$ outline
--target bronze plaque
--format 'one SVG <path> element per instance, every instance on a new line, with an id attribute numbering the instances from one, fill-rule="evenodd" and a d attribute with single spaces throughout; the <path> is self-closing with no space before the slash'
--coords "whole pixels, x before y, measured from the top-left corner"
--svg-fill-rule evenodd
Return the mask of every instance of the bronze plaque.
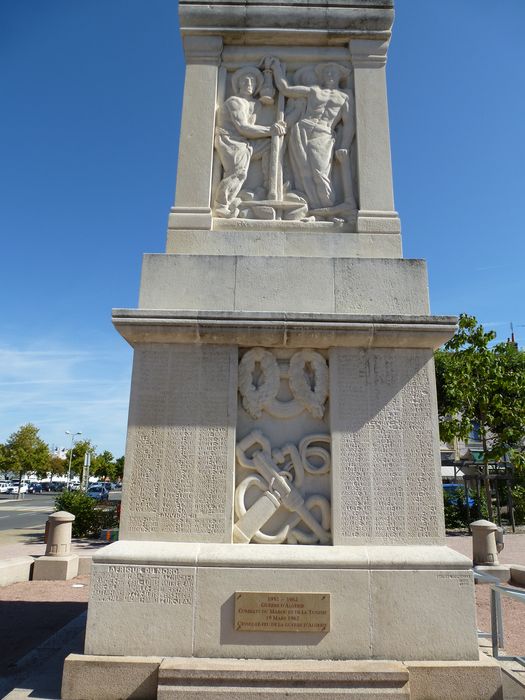
<path id="1" fill-rule="evenodd" d="M 234 623 L 236 631 L 301 632 L 330 632 L 330 593 L 286 593 L 264 592 L 235 592 L 235 619 Z"/>

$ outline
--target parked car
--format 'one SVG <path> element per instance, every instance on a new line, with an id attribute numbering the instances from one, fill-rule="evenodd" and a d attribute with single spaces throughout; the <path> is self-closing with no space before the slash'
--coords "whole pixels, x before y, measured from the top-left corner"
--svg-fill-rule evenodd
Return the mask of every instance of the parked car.
<path id="1" fill-rule="evenodd" d="M 13 487 L 11 483 L 7 481 L 0 481 L 0 493 L 4 493 L 7 494 L 12 493 L 13 489 Z"/>
<path id="2" fill-rule="evenodd" d="M 62 482 L 50 482 L 49 486 L 49 490 L 52 492 L 59 492 L 64 490 L 65 486 L 66 485 Z"/>
<path id="3" fill-rule="evenodd" d="M 102 501 L 103 500 L 107 500 L 109 496 L 109 490 L 105 484 L 94 484 L 87 489 L 86 494 L 90 497 L 96 500 Z"/>
<path id="4" fill-rule="evenodd" d="M 28 489 L 29 487 L 27 482 L 22 482 L 21 485 L 19 480 L 15 480 L 11 482 L 11 483 L 13 487 L 13 493 L 18 493 L 23 494 L 28 493 Z"/>
<path id="5" fill-rule="evenodd" d="M 41 493 L 43 489 L 42 485 L 38 482 L 31 482 L 28 486 L 28 493 Z"/>

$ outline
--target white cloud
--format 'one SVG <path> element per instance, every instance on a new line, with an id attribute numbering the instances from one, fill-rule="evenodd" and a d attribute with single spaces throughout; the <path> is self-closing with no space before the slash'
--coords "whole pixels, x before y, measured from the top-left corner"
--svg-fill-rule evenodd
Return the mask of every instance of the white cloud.
<path id="1" fill-rule="evenodd" d="M 124 451 L 130 380 L 131 354 L 128 347 L 120 344 L 111 347 L 91 348 L 79 348 L 42 341 L 29 347 L 0 346 L 0 442 L 6 440 L 9 434 L 25 423 L 32 422 L 40 428 L 41 437 L 52 446 L 62 447 L 69 442 L 64 430 L 81 431 L 83 437 L 89 438 L 101 449 L 108 449 L 119 457 Z"/>

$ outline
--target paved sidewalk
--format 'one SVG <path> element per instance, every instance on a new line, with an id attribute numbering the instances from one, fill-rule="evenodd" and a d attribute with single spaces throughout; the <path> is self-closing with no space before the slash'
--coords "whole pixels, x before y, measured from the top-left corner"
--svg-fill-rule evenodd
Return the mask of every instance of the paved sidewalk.
<path id="1" fill-rule="evenodd" d="M 504 650 L 506 654 L 516 656 L 525 656 L 525 604 L 506 597 L 502 597 L 502 612 L 504 631 Z M 500 563 L 505 564 L 525 565 L 525 534 L 505 534 L 504 541 L 505 546 L 498 556 Z M 490 587 L 486 585 L 475 585 L 477 622 L 478 630 L 489 633 L 491 628 L 490 613 Z M 447 538 L 447 545 L 453 549 L 472 558 L 472 538 L 468 536 L 452 536 Z"/>
<path id="2" fill-rule="evenodd" d="M 89 593 L 89 576 L 81 576 L 68 581 L 32 581 L 16 583 L 0 588 L 0 697 L 12 700 L 28 697 L 54 700 L 60 697 L 60 690 L 63 660 L 71 652 L 83 653 L 85 618 Z"/>
<path id="3" fill-rule="evenodd" d="M 83 653 L 85 621 L 89 592 L 90 576 L 80 576 L 68 581 L 27 581 L 0 587 L 0 698 L 15 700 L 29 697 L 44 700 L 55 700 L 60 698 L 61 677 L 64 658 L 70 653 Z M 0 560 L 23 556 L 42 556 L 46 552 L 42 534 L 31 537 L 28 541 L 12 543 L 0 546 Z M 73 540 L 71 551 L 81 556 L 89 556 L 107 544 L 101 541 Z"/>

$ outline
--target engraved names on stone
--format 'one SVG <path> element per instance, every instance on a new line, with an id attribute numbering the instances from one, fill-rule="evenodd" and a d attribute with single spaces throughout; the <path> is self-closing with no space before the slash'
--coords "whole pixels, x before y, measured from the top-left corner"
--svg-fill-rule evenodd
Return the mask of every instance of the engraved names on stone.
<path id="1" fill-rule="evenodd" d="M 273 632 L 330 632 L 330 593 L 294 593 L 272 592 L 235 592 L 235 613 L 234 626 L 236 631 Z"/>
<path id="2" fill-rule="evenodd" d="M 136 348 L 128 437 L 129 468 L 124 496 L 126 503 L 123 529 L 125 536 L 142 539 L 230 541 L 229 491 L 228 486 L 233 462 L 236 395 L 236 351 L 229 348 L 206 345 L 196 347 L 190 346 L 151 345 L 146 348 Z"/>
<path id="3" fill-rule="evenodd" d="M 372 350 L 336 348 L 330 354 L 331 378 L 331 395 L 334 408 L 331 415 L 332 449 L 334 469 L 333 478 L 334 521 L 333 528 L 334 544 L 376 544 L 409 543 L 424 540 L 438 542 L 443 533 L 438 511 L 441 507 L 434 437 L 428 426 L 433 422 L 429 363 L 432 351 L 414 349 Z"/>
<path id="4" fill-rule="evenodd" d="M 194 577 L 194 572 L 183 568 L 155 566 L 117 565 L 99 565 L 93 569 L 91 588 L 91 599 L 98 602 L 157 603 L 171 605 L 192 605 L 193 601 Z"/>

